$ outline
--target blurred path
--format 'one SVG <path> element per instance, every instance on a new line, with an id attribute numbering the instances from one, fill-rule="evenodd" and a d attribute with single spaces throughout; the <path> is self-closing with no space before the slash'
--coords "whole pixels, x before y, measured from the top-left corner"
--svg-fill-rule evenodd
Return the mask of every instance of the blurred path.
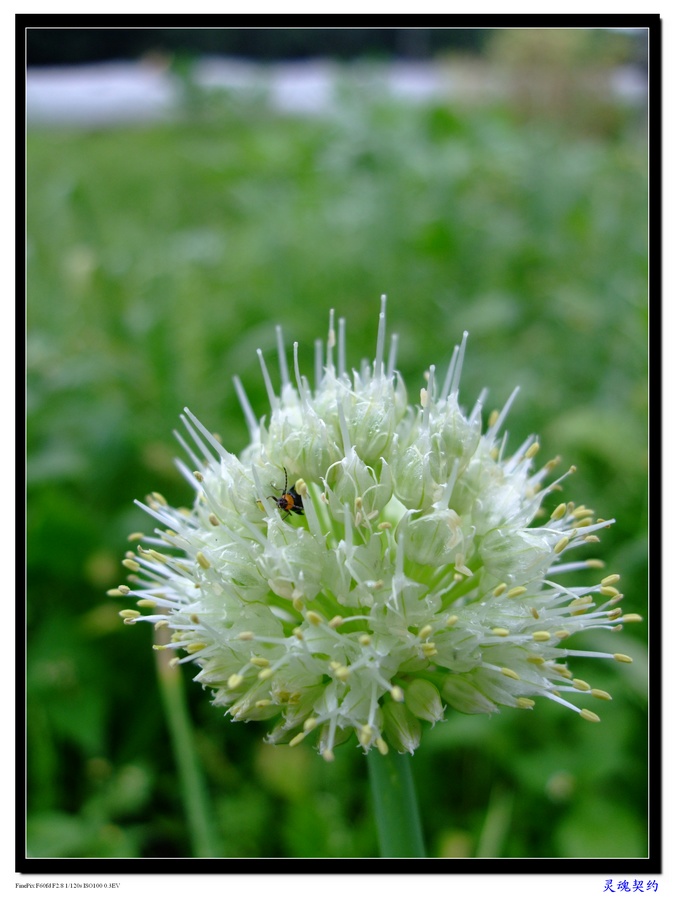
<path id="1" fill-rule="evenodd" d="M 134 62 L 111 62 L 73 67 L 43 67 L 28 69 L 26 81 L 26 112 L 28 125 L 66 125 L 96 127 L 167 120 L 178 114 L 187 89 L 221 89 L 236 95 L 266 98 L 272 108 L 285 113 L 322 114 L 338 107 L 341 92 L 366 91 L 413 102 L 458 98 L 482 101 L 506 96 L 508 88 L 504 80 L 480 65 L 471 66 L 448 63 L 374 63 L 340 64 L 325 59 L 265 65 L 228 58 L 205 58 L 194 63 L 189 83 L 178 77 L 162 59 Z M 636 68 L 617 69 L 611 80 L 611 88 L 617 100 L 633 104 L 645 103 L 646 79 Z"/>

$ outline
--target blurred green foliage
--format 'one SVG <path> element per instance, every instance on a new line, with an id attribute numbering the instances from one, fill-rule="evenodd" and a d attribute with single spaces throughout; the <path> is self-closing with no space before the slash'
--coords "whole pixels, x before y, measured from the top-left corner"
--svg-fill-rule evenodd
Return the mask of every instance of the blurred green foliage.
<path id="1" fill-rule="evenodd" d="M 600 547 L 610 572 L 620 571 L 627 610 L 646 613 L 647 481 L 647 172 L 644 124 L 624 111 L 606 132 L 586 131 L 565 117 L 539 119 L 505 107 L 473 110 L 454 104 L 399 106 L 346 89 L 337 109 L 322 119 L 279 117 L 256 98 L 219 97 L 172 125 L 85 132 L 31 131 L 28 136 L 28 713 L 28 854 L 35 857 L 169 857 L 199 854 L 188 827 L 158 688 L 150 628 L 124 628 L 105 590 L 125 580 L 119 563 L 128 533 L 152 527 L 131 501 L 157 489 L 177 505 L 192 499 L 171 461 L 179 449 L 170 434 L 186 404 L 237 453 L 248 439 L 230 378 L 238 372 L 259 415 L 268 407 L 255 348 L 276 364 L 274 325 L 281 322 L 288 342 L 298 340 L 305 371 L 313 372 L 313 340 L 326 331 L 329 308 L 346 317 L 351 362 L 373 354 L 380 293 L 389 295 L 389 326 L 400 333 L 399 365 L 414 403 L 428 364 L 446 365 L 464 328 L 471 332 L 461 391 L 467 407 L 487 385 L 491 405 L 501 407 L 516 384 L 522 390 L 509 418 L 511 450 L 531 432 L 539 433 L 543 456 L 578 466 L 560 494 L 617 520 Z M 646 627 L 643 623 L 614 636 L 602 633 L 585 645 L 630 653 L 633 667 L 597 662 L 575 666 L 575 674 L 614 695 L 596 726 L 542 700 L 533 714 L 508 709 L 495 718 L 451 714 L 425 736 L 413 762 L 429 852 L 438 856 L 635 857 L 647 855 Z M 228 723 L 181 667 L 219 856 L 227 857 L 344 857 L 377 855 L 364 757 L 349 743 L 326 765 L 309 746 L 273 747 L 261 743 L 265 725 Z"/>

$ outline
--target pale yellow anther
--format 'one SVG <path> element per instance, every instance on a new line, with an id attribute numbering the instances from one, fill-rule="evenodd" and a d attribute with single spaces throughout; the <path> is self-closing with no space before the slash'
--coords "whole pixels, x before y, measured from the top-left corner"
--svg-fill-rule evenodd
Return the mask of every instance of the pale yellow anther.
<path id="1" fill-rule="evenodd" d="M 258 674 L 258 680 L 266 680 L 270 678 L 273 674 L 273 670 L 270 668 L 263 668 Z"/>
<path id="2" fill-rule="evenodd" d="M 140 532 L 134 532 L 128 535 L 127 540 L 131 542 L 135 542 L 141 540 L 145 537 L 144 533 Z"/>
<path id="3" fill-rule="evenodd" d="M 622 616 L 622 612 L 621 608 L 616 608 L 612 609 L 607 612 L 607 618 L 612 621 Z"/>
<path id="4" fill-rule="evenodd" d="M 306 732 L 300 732 L 292 738 L 289 742 L 289 747 L 294 747 L 298 745 L 306 736 Z M 325 759 L 325 753 L 324 756 Z"/>
<path id="5" fill-rule="evenodd" d="M 503 627 L 493 627 L 491 630 L 492 634 L 499 637 L 508 637 L 510 633 L 508 629 Z"/>
<path id="6" fill-rule="evenodd" d="M 117 590 L 118 590 L 120 594 L 125 596 L 129 594 L 132 590 L 126 585 L 122 585 L 122 584 L 118 586 Z"/>
<path id="7" fill-rule="evenodd" d="M 314 611 L 308 611 L 306 615 L 306 619 L 311 625 L 316 626 L 322 625 L 324 621 L 320 615 Z"/>
<path id="8" fill-rule="evenodd" d="M 434 643 L 432 642 L 427 642 L 420 645 L 423 653 L 425 657 L 429 658 L 437 654 L 438 652 Z"/>
<path id="9" fill-rule="evenodd" d="M 117 614 L 124 619 L 134 619 L 138 618 L 141 614 L 138 610 L 128 609 L 124 609 Z"/>
<path id="10" fill-rule="evenodd" d="M 363 515 L 361 511 L 357 510 L 354 517 L 354 524 L 356 528 L 358 528 L 363 520 Z"/>
<path id="11" fill-rule="evenodd" d="M 583 540 L 588 543 L 599 543 L 600 539 L 597 535 L 593 534 L 589 534 L 584 536 Z"/>
<path id="12" fill-rule="evenodd" d="M 516 586 L 507 591 L 507 596 L 509 599 L 513 599 L 526 593 L 527 591 L 526 587 L 522 586 Z"/>
<path id="13" fill-rule="evenodd" d="M 391 529 L 392 526 L 390 522 L 387 521 L 383 521 L 378 524 L 378 529 L 383 530 L 387 530 Z"/>
<path id="14" fill-rule="evenodd" d="M 497 597 L 501 595 L 508 587 L 506 583 L 503 582 L 497 586 L 493 591 L 493 596 Z"/>
<path id="15" fill-rule="evenodd" d="M 305 720 L 303 727 L 303 731 L 306 733 L 311 732 L 315 728 L 319 721 L 314 717 L 310 717 Z"/>
<path id="16" fill-rule="evenodd" d="M 624 623 L 638 623 L 643 621 L 642 616 L 636 613 L 627 613 L 623 618 Z"/>
<path id="17" fill-rule="evenodd" d="M 201 550 L 196 555 L 196 559 L 200 567 L 206 570 L 210 568 L 210 563 Z"/>
<path id="18" fill-rule="evenodd" d="M 250 658 L 250 663 L 260 668 L 268 668 L 270 664 L 269 660 L 263 657 L 255 656 Z"/>
<path id="19" fill-rule="evenodd" d="M 547 631 L 537 631 L 532 634 L 532 640 L 539 642 L 545 642 L 551 639 L 551 634 Z"/>
<path id="20" fill-rule="evenodd" d="M 197 625 L 200 624 L 200 619 L 198 615 L 199 614 L 193 613 L 191 614 L 190 615 L 190 620 L 192 623 Z"/>
<path id="21" fill-rule="evenodd" d="M 236 673 L 229 676 L 227 681 L 227 685 L 229 689 L 234 690 L 240 686 L 244 680 L 240 674 Z"/>
<path id="22" fill-rule="evenodd" d="M 516 680 L 520 680 L 520 676 L 513 670 L 502 666 L 501 670 L 501 674 L 509 678 Z"/>
<path id="23" fill-rule="evenodd" d="M 217 527 L 220 523 L 219 519 L 218 518 L 215 514 L 211 513 L 209 516 L 209 523 L 215 527 Z"/>
<path id="24" fill-rule="evenodd" d="M 254 639 L 254 633 L 251 631 L 243 631 L 236 636 L 238 640 L 246 641 Z"/>
<path id="25" fill-rule="evenodd" d="M 192 642 L 187 644 L 186 648 L 186 652 L 190 654 L 198 652 L 204 649 L 207 645 L 202 642 Z"/>
<path id="26" fill-rule="evenodd" d="M 163 506 L 169 506 L 166 500 L 162 494 L 155 491 L 151 493 L 151 497 L 158 503 Z"/>
<path id="27" fill-rule="evenodd" d="M 376 746 L 381 755 L 387 755 L 389 751 L 388 746 L 382 737 L 378 736 L 375 741 Z"/>
<path id="28" fill-rule="evenodd" d="M 151 558 L 156 561 L 161 563 L 165 563 L 168 561 L 168 557 L 166 555 L 159 552 L 153 549 L 152 548 L 149 552 Z"/>
<path id="29" fill-rule="evenodd" d="M 595 713 L 587 709 L 582 709 L 580 712 L 581 717 L 587 721 L 596 723 L 601 721 L 599 716 Z"/>
<path id="30" fill-rule="evenodd" d="M 577 690 L 586 692 L 591 690 L 590 685 L 584 681 L 575 677 L 572 682 L 573 685 Z"/>
<path id="31" fill-rule="evenodd" d="M 432 634 L 433 629 L 431 625 L 426 625 L 420 629 L 418 636 L 421 640 L 424 640 Z"/>
<path id="32" fill-rule="evenodd" d="M 359 731 L 358 739 L 360 744 L 365 747 L 369 746 L 372 741 L 373 737 L 373 729 L 371 725 L 365 724 Z"/>
<path id="33" fill-rule="evenodd" d="M 362 646 L 367 646 L 371 644 L 371 639 L 370 635 L 366 634 L 362 634 L 358 639 L 359 644 Z"/>
<path id="34" fill-rule="evenodd" d="M 335 676 L 344 683 L 348 680 L 350 673 L 349 667 L 343 665 L 339 665 L 335 670 Z"/>
<path id="35" fill-rule="evenodd" d="M 147 598 L 137 600 L 137 606 L 138 606 L 144 609 L 153 609 L 157 607 L 157 603 L 154 599 Z"/>
<path id="36" fill-rule="evenodd" d="M 612 655 L 616 661 L 624 663 L 632 663 L 633 659 L 629 656 L 620 653 L 616 653 Z"/>
<path id="37" fill-rule="evenodd" d="M 300 626 L 296 626 L 292 631 L 293 635 L 299 640 L 304 640 L 304 633 L 301 627 Z"/>
<path id="38" fill-rule="evenodd" d="M 445 622 L 446 627 L 451 627 L 455 625 L 459 620 L 459 616 L 453 614 L 448 616 Z"/>
<path id="39" fill-rule="evenodd" d="M 559 640 L 563 640 L 570 636 L 570 632 L 566 630 L 562 629 L 558 630 L 557 629 L 554 633 L 555 637 L 559 639 Z"/>
<path id="40" fill-rule="evenodd" d="M 265 708 L 271 705 L 273 701 L 268 698 L 264 698 L 256 701 L 255 706 L 257 708 Z"/>
<path id="41" fill-rule="evenodd" d="M 194 471 L 193 474 L 197 482 L 201 483 L 204 481 L 204 477 L 202 473 L 198 471 Z"/>
<path id="42" fill-rule="evenodd" d="M 124 595 L 130 591 L 123 592 L 118 588 L 114 588 L 106 591 L 106 595 L 110 597 L 114 597 L 118 598 Z"/>
<path id="43" fill-rule="evenodd" d="M 593 524 L 593 518 L 589 516 L 578 520 L 576 525 L 581 528 L 586 527 Z"/>
<path id="44" fill-rule="evenodd" d="M 528 656 L 527 661 L 535 665 L 542 665 L 547 661 L 543 657 L 537 656 Z"/>
<path id="45" fill-rule="evenodd" d="M 604 568 L 606 564 L 603 560 L 595 558 L 585 560 L 585 564 L 587 568 L 600 569 Z"/>
<path id="46" fill-rule="evenodd" d="M 539 452 L 540 446 L 538 442 L 534 442 L 528 449 L 525 454 L 525 459 L 531 459 Z"/>
<path id="47" fill-rule="evenodd" d="M 429 400 L 429 392 L 423 387 L 420 391 L 420 404 L 423 409 L 427 407 Z"/>
<path id="48" fill-rule="evenodd" d="M 166 627 L 169 627 L 170 624 L 168 620 L 161 620 L 154 623 L 154 629 L 158 631 L 161 630 Z M 177 635 L 174 636 L 177 637 Z"/>
<path id="49" fill-rule="evenodd" d="M 610 585 L 605 586 L 603 585 L 600 589 L 599 593 L 607 597 L 615 597 L 619 594 L 618 590 Z"/>
<path id="50" fill-rule="evenodd" d="M 328 623 L 329 626 L 334 629 L 339 627 L 343 624 L 344 620 L 342 616 L 336 614 Z"/>
<path id="51" fill-rule="evenodd" d="M 565 536 L 558 541 L 554 547 L 554 553 L 559 554 L 568 546 L 569 542 L 569 537 Z"/>
<path id="52" fill-rule="evenodd" d="M 525 709 L 532 709 L 535 705 L 535 701 L 530 698 L 526 697 L 517 697 L 516 700 L 516 704 L 518 708 Z"/>
<path id="53" fill-rule="evenodd" d="M 488 427 L 491 427 L 495 425 L 499 417 L 499 410 L 495 409 L 490 414 L 488 418 Z"/>
<path id="54" fill-rule="evenodd" d="M 302 612 L 305 608 L 302 600 L 296 597 L 292 602 L 293 608 L 298 612 Z"/>
<path id="55" fill-rule="evenodd" d="M 565 678 L 571 679 L 572 675 L 569 669 L 563 664 L 556 663 L 551 665 L 551 669 L 555 671 L 560 675 Z"/>
<path id="56" fill-rule="evenodd" d="M 169 667 L 172 668 L 177 668 L 180 664 L 180 659 L 177 657 L 173 657 L 169 662 Z"/>
<path id="57" fill-rule="evenodd" d="M 595 689 L 591 689 L 591 693 L 595 698 L 604 700 L 608 700 L 608 701 L 612 699 L 611 695 L 607 692 L 603 690 L 593 688 Z"/>
<path id="58" fill-rule="evenodd" d="M 390 691 L 390 695 L 392 699 L 396 702 L 404 702 L 404 693 L 401 687 L 397 685 L 393 685 Z"/>
<path id="59" fill-rule="evenodd" d="M 136 560 L 132 559 L 125 559 L 122 561 L 122 565 L 129 570 L 133 572 L 139 572 L 141 568 L 140 564 Z"/>
<path id="60" fill-rule="evenodd" d="M 567 507 L 565 503 L 560 503 L 555 509 L 551 515 L 551 520 L 557 520 L 563 518 L 567 510 Z"/>
<path id="61" fill-rule="evenodd" d="M 328 749 L 323 750 L 321 755 L 325 761 L 330 762 L 334 761 L 335 757 L 333 751 L 327 748 Z"/>
<path id="62" fill-rule="evenodd" d="M 580 505 L 575 509 L 574 514 L 574 518 L 582 518 L 594 515 L 594 510 L 586 507 L 584 505 Z"/>
<path id="63" fill-rule="evenodd" d="M 533 618 L 538 619 L 540 618 L 539 614 L 536 608 L 532 607 L 530 611 Z"/>

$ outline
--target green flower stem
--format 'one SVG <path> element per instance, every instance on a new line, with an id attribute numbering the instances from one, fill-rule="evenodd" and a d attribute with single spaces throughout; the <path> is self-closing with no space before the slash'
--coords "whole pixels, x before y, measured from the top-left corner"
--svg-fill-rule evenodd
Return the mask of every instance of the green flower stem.
<path id="1" fill-rule="evenodd" d="M 426 856 L 409 755 L 393 752 L 383 755 L 373 749 L 367 756 L 370 782 L 372 791 L 381 857 L 412 858 L 422 858 Z"/>
<path id="2" fill-rule="evenodd" d="M 208 809 L 203 775 L 195 749 L 192 728 L 186 704 L 184 685 L 179 667 L 171 664 L 174 654 L 170 649 L 157 651 L 157 667 L 159 686 L 174 753 L 185 811 L 192 843 L 193 856 L 197 858 L 219 857 L 219 841 L 212 827 L 214 818 Z M 167 632 L 164 637 L 171 639 Z M 161 631 L 157 636 L 161 638 Z"/>

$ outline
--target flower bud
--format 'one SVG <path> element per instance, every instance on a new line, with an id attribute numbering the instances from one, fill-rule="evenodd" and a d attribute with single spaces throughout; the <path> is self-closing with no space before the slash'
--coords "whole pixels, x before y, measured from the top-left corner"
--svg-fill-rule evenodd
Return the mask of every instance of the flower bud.
<path id="1" fill-rule="evenodd" d="M 405 688 L 405 704 L 411 713 L 418 718 L 434 723 L 443 718 L 443 707 L 438 689 L 431 682 L 423 678 L 416 678 Z"/>
<path id="2" fill-rule="evenodd" d="M 453 563 L 457 553 L 457 547 L 462 546 L 464 539 L 461 520 L 456 511 L 447 509 L 427 514 L 416 519 L 404 518 L 399 526 L 400 536 L 404 541 L 406 555 L 417 563 L 440 566 Z"/>
<path id="3" fill-rule="evenodd" d="M 384 735 L 388 743 L 397 751 L 412 753 L 419 745 L 421 738 L 421 724 L 418 718 L 403 704 L 395 702 L 386 702 L 383 708 Z"/>
<path id="4" fill-rule="evenodd" d="M 464 677 L 457 675 L 450 675 L 445 679 L 441 691 L 441 696 L 454 708 L 460 712 L 467 714 L 490 714 L 499 711 L 497 706 L 493 703 Z"/>

